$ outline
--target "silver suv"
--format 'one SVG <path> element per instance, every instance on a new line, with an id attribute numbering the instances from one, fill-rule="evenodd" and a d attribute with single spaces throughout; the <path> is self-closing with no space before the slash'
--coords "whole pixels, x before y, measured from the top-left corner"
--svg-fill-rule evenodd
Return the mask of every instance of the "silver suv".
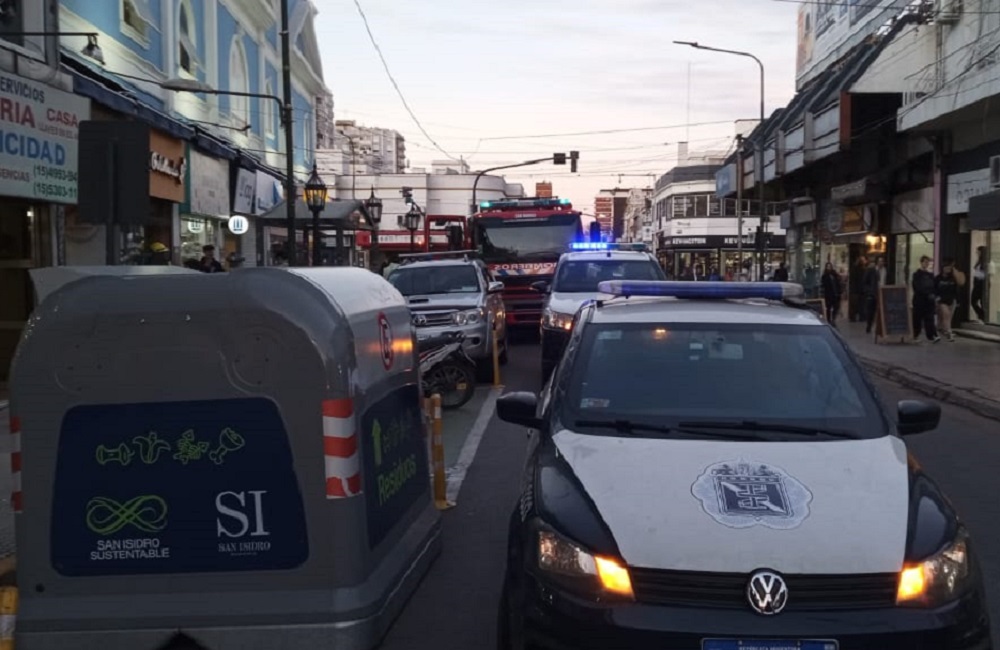
<path id="1" fill-rule="evenodd" d="M 390 273 L 387 279 L 407 299 L 419 340 L 448 331 L 461 331 L 465 336 L 465 352 L 476 361 L 483 372 L 492 372 L 492 360 L 493 324 L 495 323 L 499 346 L 499 361 L 506 363 L 507 345 L 504 302 L 502 296 L 503 284 L 494 280 L 485 264 L 474 256 L 475 251 L 455 251 L 446 253 L 427 253 L 401 256 L 401 264 Z"/>

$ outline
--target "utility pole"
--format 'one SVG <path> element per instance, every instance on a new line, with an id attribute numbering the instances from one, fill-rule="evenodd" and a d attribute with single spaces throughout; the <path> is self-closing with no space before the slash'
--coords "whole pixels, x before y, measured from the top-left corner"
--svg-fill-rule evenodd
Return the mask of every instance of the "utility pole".
<path id="1" fill-rule="evenodd" d="M 295 215 L 296 187 L 294 177 L 294 138 L 290 60 L 289 13 L 288 0 L 281 0 L 280 5 L 281 19 L 280 30 L 282 53 L 282 69 L 284 104 L 282 108 L 285 135 L 286 177 L 285 190 L 287 237 L 286 249 L 289 267 L 297 265 L 295 233 L 296 232 Z"/>
<path id="2" fill-rule="evenodd" d="M 743 198 L 743 184 L 744 180 L 743 167 L 743 138 L 742 134 L 737 134 L 736 163 L 737 189 L 737 205 L 738 237 L 737 242 L 738 252 L 737 277 L 743 273 L 743 210 L 742 202 Z"/>

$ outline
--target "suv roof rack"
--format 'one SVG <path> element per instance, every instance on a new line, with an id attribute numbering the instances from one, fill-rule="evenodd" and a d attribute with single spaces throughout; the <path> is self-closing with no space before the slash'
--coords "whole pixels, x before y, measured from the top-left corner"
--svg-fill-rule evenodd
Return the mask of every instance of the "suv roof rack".
<path id="1" fill-rule="evenodd" d="M 401 265 L 421 261 L 431 261 L 435 259 L 447 259 L 460 257 L 467 261 L 472 257 L 478 257 L 478 250 L 468 250 L 448 251 L 428 252 L 404 254 L 398 255 L 401 261 Z"/>

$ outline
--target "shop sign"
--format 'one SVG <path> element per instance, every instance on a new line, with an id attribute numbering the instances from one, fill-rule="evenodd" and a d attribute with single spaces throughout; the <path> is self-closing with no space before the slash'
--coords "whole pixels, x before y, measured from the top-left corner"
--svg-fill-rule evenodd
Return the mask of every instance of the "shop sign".
<path id="1" fill-rule="evenodd" d="M 8 73 L 1 73 L 0 78 L 0 195 L 42 200 L 55 203 L 76 204 L 78 187 L 78 124 L 90 118 L 90 103 L 87 99 Z"/>
<path id="2" fill-rule="evenodd" d="M 980 170 L 950 175 L 947 178 L 947 214 L 961 214 L 969 212 L 969 199 L 987 193 L 991 191 L 990 180 L 990 171 L 988 167 Z"/>
<path id="3" fill-rule="evenodd" d="M 189 204 L 187 208 L 189 213 L 217 217 L 229 214 L 229 166 L 227 162 L 213 158 L 193 149 L 189 149 L 190 159 L 189 173 Z M 197 179 L 191 184 L 190 179 Z"/>
<path id="4" fill-rule="evenodd" d="M 150 130 L 150 187 L 149 192 L 150 196 L 182 204 L 186 200 L 185 189 L 186 146 L 184 142 L 155 130 Z"/>
<path id="5" fill-rule="evenodd" d="M 229 218 L 227 225 L 229 229 L 233 234 L 240 235 L 245 234 L 249 229 L 249 221 L 246 217 L 239 215 L 234 215 Z"/>
<path id="6" fill-rule="evenodd" d="M 256 205 L 255 214 L 265 214 L 276 205 L 283 200 L 283 194 L 281 181 L 270 175 L 262 171 L 258 170 L 255 177 L 256 195 Z"/>
<path id="7" fill-rule="evenodd" d="M 233 198 L 233 204 L 232 211 L 236 213 L 253 214 L 254 203 L 254 199 L 256 192 L 256 176 L 254 172 L 241 167 L 237 169 L 235 190 Z"/>

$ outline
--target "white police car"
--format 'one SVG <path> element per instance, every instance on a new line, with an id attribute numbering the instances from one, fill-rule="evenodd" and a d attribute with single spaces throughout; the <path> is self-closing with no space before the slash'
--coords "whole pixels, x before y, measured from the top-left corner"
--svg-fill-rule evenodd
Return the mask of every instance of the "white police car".
<path id="1" fill-rule="evenodd" d="M 598 289 L 599 282 L 610 280 L 666 280 L 663 270 L 644 244 L 591 242 L 573 243 L 573 251 L 561 255 L 551 283 L 544 281 L 535 282 L 531 287 L 548 295 L 544 305 L 541 323 L 541 338 L 542 376 L 544 382 L 561 357 L 569 336 L 574 315 L 582 304 L 602 296 Z"/>
<path id="2" fill-rule="evenodd" d="M 498 416 L 533 429 L 522 494 L 510 522 L 507 566 L 499 619 L 499 641 L 502 648 L 649 648 L 679 650 L 947 650 L 992 648 L 979 567 L 966 529 L 941 491 L 909 454 L 901 437 L 936 428 L 941 409 L 919 401 L 901 401 L 893 418 L 883 410 L 876 391 L 839 335 L 796 299 L 803 287 L 786 283 L 605 282 L 599 289 L 616 297 L 584 306 L 578 313 L 567 349 L 543 394 L 510 393 L 498 400 Z"/>

